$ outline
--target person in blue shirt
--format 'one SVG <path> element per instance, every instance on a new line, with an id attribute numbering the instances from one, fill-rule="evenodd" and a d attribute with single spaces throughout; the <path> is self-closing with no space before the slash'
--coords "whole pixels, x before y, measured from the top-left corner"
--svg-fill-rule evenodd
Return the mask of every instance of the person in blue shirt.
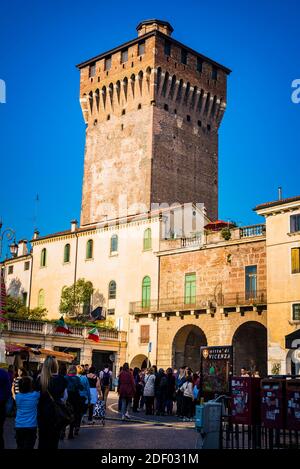
<path id="1" fill-rule="evenodd" d="M 19 382 L 19 392 L 15 396 L 17 412 L 15 422 L 17 449 L 33 449 L 35 445 L 37 434 L 37 409 L 40 396 L 40 392 L 33 391 L 33 379 L 28 376 L 21 378 Z"/>
<path id="2" fill-rule="evenodd" d="M 9 375 L 7 371 L 1 368 L 0 369 L 0 449 L 4 449 L 4 445 L 3 430 L 6 414 L 6 404 L 8 400 L 11 396 L 11 387 Z"/>

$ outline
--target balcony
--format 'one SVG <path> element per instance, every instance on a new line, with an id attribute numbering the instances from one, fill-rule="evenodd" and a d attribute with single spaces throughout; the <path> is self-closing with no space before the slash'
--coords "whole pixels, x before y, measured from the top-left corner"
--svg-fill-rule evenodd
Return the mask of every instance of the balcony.
<path id="1" fill-rule="evenodd" d="M 203 244 L 203 240 L 202 236 L 197 236 L 193 237 L 189 237 L 185 238 L 186 237 L 181 238 L 181 247 L 183 248 L 194 247 L 198 247 Z"/>
<path id="2" fill-rule="evenodd" d="M 220 293 L 217 295 L 210 294 L 202 295 L 197 295 L 188 301 L 183 297 L 160 298 L 159 303 L 156 299 L 152 301 L 146 306 L 139 302 L 134 302 L 130 303 L 130 313 L 136 316 L 140 315 L 174 313 L 194 312 L 196 314 L 215 314 L 217 308 L 226 309 L 230 311 L 239 308 L 247 310 L 256 308 L 260 311 L 264 310 L 267 303 L 267 294 L 266 290 L 258 290 L 255 292 L 232 292 Z"/>
<path id="3" fill-rule="evenodd" d="M 205 312 L 209 309 L 214 308 L 215 304 L 213 295 L 199 295 L 187 300 L 183 297 L 179 297 L 171 298 L 160 299 L 159 306 L 159 311 L 163 312 L 178 311 L 190 311 L 192 310 L 197 311 L 201 311 Z"/>
<path id="4" fill-rule="evenodd" d="M 264 224 L 256 224 L 258 225 L 247 226 L 240 228 L 240 238 L 246 238 L 259 236 L 263 236 L 265 233 L 265 229 L 266 229 Z"/>
<path id="5" fill-rule="evenodd" d="M 145 302 L 131 302 L 130 305 L 130 314 L 139 315 L 149 314 L 158 312 L 158 301 L 156 300 L 151 300 L 153 301 Z"/>
<path id="6" fill-rule="evenodd" d="M 86 339 L 88 336 L 88 332 L 92 327 L 74 326 L 69 327 L 71 334 L 67 335 L 61 332 L 56 332 L 56 325 L 52 323 L 31 321 L 21 320 L 13 320 L 9 319 L 7 322 L 7 331 L 10 333 L 16 333 L 30 335 L 49 336 L 56 337 L 60 336 L 62 337 L 79 338 Z M 100 340 L 118 340 L 120 336 L 118 335 L 123 333 L 115 330 L 103 330 L 99 329 Z"/>
<path id="7" fill-rule="evenodd" d="M 254 292 L 235 292 L 231 293 L 219 294 L 217 298 L 217 305 L 225 307 L 231 307 L 253 305 L 253 306 L 260 305 L 266 305 L 267 301 L 267 294 L 266 290 L 258 290 Z"/>

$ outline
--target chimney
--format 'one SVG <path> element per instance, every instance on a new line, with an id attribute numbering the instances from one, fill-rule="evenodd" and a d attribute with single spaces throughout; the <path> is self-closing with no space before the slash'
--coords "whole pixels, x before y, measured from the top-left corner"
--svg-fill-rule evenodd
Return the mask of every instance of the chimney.
<path id="1" fill-rule="evenodd" d="M 282 188 L 280 185 L 278 188 L 278 200 L 282 200 Z"/>
<path id="2" fill-rule="evenodd" d="M 27 245 L 28 241 L 26 240 L 22 240 L 18 241 L 18 256 L 28 255 L 28 249 Z"/>
<path id="3" fill-rule="evenodd" d="M 33 239 L 38 239 L 39 235 L 40 234 L 38 230 L 35 230 L 34 233 Z"/>
<path id="4" fill-rule="evenodd" d="M 146 20 L 139 23 L 136 29 L 138 33 L 138 36 L 141 36 L 151 31 L 156 30 L 157 30 L 168 36 L 171 36 L 173 29 L 169 22 L 164 21 L 156 19 L 149 19 L 151 20 Z"/>
<path id="5" fill-rule="evenodd" d="M 71 223 L 71 232 L 75 232 L 77 228 L 78 224 L 78 221 L 76 220 L 72 220 Z"/>

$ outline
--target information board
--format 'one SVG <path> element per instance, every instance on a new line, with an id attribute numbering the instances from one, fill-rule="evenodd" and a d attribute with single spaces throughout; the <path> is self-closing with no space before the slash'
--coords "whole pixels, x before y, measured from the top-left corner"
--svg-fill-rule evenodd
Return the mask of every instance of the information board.
<path id="1" fill-rule="evenodd" d="M 232 370 L 232 346 L 218 346 L 214 347 L 201 347 L 200 351 L 201 353 L 201 391 L 203 395 L 208 394 L 212 395 L 217 394 L 227 394 L 229 391 L 229 380 Z"/>

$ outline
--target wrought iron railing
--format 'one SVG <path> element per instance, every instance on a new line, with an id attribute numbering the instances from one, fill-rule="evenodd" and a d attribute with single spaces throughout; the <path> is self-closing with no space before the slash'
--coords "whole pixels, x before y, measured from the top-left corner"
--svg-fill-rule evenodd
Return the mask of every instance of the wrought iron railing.
<path id="1" fill-rule="evenodd" d="M 266 304 L 267 300 L 267 290 L 256 290 L 258 291 L 247 292 L 243 292 L 221 293 L 217 295 L 216 300 L 218 306 L 230 306 L 257 305 L 261 305 Z"/>
<path id="2" fill-rule="evenodd" d="M 211 308 L 215 306 L 214 299 L 213 295 L 198 295 L 187 298 L 183 297 L 168 298 L 164 298 L 160 299 L 159 304 L 159 311 L 165 312 L 170 311 L 175 311 L 198 310 L 205 310 Z"/>
<path id="3" fill-rule="evenodd" d="M 158 310 L 158 301 L 156 300 L 150 300 L 152 301 L 132 302 L 130 304 L 130 313 L 135 314 L 145 314 L 155 312 L 159 311 Z"/>

